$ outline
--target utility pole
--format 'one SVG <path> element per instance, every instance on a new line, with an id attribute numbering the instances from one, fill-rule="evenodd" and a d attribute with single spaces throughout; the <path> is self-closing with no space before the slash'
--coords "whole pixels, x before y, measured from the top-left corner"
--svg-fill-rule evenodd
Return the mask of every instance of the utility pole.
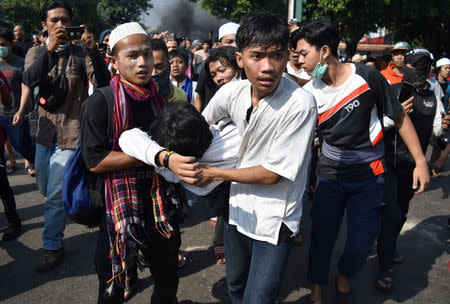
<path id="1" fill-rule="evenodd" d="M 289 0 L 288 11 L 288 22 L 293 19 L 295 19 L 299 22 L 305 20 L 306 2 L 308 1 L 304 0 Z"/>

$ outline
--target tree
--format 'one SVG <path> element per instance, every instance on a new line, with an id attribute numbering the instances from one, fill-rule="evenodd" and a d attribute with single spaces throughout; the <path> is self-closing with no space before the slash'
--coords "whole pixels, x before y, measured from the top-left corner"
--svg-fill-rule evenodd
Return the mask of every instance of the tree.
<path id="1" fill-rule="evenodd" d="M 346 51 L 347 55 L 352 56 L 356 51 L 358 42 L 362 37 L 366 33 L 377 30 L 378 26 L 382 25 L 383 17 L 388 6 L 389 0 L 319 0 L 315 1 L 308 1 L 306 13 L 307 19 L 325 18 L 333 22 L 338 26 L 341 36 L 346 43 Z"/>
<path id="2" fill-rule="evenodd" d="M 356 52 L 357 43 L 363 35 L 371 31 L 375 31 L 379 27 L 384 26 L 395 33 L 395 41 L 407 41 L 414 45 L 422 45 L 430 49 L 437 54 L 447 51 L 450 43 L 449 36 L 450 2 L 437 0 L 410 0 L 406 1 L 402 0 L 316 0 L 318 1 L 307 1 L 307 19 L 325 18 L 337 24 L 339 28 L 341 35 L 347 44 L 346 53 L 351 56 Z"/>
<path id="3" fill-rule="evenodd" d="M 413 45 L 421 45 L 429 49 L 439 58 L 445 52 L 449 53 L 450 37 L 450 25 L 448 21 L 450 20 L 450 1 L 429 0 L 425 1 L 417 0 L 404 1 L 396 0 L 391 1 L 390 9 L 386 14 L 384 22 L 390 30 L 395 31 L 395 41 L 407 41 Z"/>
<path id="4" fill-rule="evenodd" d="M 97 7 L 97 11 L 105 23 L 110 26 L 114 26 L 123 23 L 134 21 L 139 21 L 142 13 L 153 7 L 150 0 L 100 0 Z"/>
<path id="5" fill-rule="evenodd" d="M 265 11 L 270 12 L 283 18 L 287 18 L 288 8 L 288 0 L 258 0 L 254 1 L 246 0 L 223 0 L 219 1 L 211 0 L 199 0 L 199 6 L 208 11 L 210 15 L 240 23 L 246 17 L 251 13 L 259 11 Z M 189 0 L 193 2 L 197 2 L 197 0 Z"/>
<path id="6" fill-rule="evenodd" d="M 133 21 L 139 21 L 141 14 L 152 7 L 151 0 L 100 0 L 96 1 L 86 0 L 66 0 L 74 11 L 73 25 L 84 24 L 88 26 L 90 31 L 98 35 L 103 29 L 112 28 L 121 23 Z M 41 10 L 48 1 L 44 0 L 2 0 L 0 3 L 0 9 L 5 18 L 5 21 L 11 24 L 20 23 L 24 25 L 28 31 L 32 29 L 41 29 L 40 18 Z"/>

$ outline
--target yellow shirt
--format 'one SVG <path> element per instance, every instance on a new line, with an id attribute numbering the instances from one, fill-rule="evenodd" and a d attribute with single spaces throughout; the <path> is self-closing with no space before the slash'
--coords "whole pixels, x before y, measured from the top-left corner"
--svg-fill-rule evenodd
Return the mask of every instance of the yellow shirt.
<path id="1" fill-rule="evenodd" d="M 173 90 L 173 96 L 170 98 L 166 100 L 169 102 L 180 101 L 187 102 L 187 96 L 185 92 L 180 88 L 175 85 L 172 84 Z"/>

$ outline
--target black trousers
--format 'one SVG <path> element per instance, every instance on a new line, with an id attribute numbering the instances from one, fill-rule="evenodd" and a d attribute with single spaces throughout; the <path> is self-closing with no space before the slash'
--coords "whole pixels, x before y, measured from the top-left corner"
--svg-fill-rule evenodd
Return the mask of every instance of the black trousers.
<path id="1" fill-rule="evenodd" d="M 409 205 L 410 201 L 414 195 L 414 190 L 412 189 L 413 173 L 412 171 L 397 171 L 387 170 L 385 174 L 384 193 L 384 204 L 382 211 L 382 219 L 381 232 L 377 244 L 377 251 L 379 259 L 379 271 L 382 272 L 392 268 L 393 264 L 392 259 L 396 250 L 397 238 L 407 218 L 406 216 L 409 210 Z"/>
<path id="2" fill-rule="evenodd" d="M 155 304 L 173 304 L 177 291 L 179 279 L 178 276 L 178 253 L 181 242 L 181 238 L 179 233 L 175 236 L 169 239 L 165 238 L 155 229 L 149 231 L 151 243 L 148 248 L 139 248 L 149 266 L 154 282 L 154 288 L 150 303 Z M 106 225 L 105 217 L 103 217 L 100 228 L 95 255 L 95 267 L 99 281 L 99 287 L 98 304 L 110 304 L 123 303 L 123 296 L 124 292 L 123 288 L 118 288 L 113 296 L 109 298 L 104 297 L 104 293 L 107 286 L 107 282 L 112 276 L 111 267 L 111 262 L 109 258 L 110 245 Z"/>
<path id="3" fill-rule="evenodd" d="M 11 188 L 7 177 L 6 166 L 6 160 L 4 154 L 4 144 L 0 148 L 0 197 L 3 203 L 6 217 L 9 224 L 20 224 L 20 219 L 18 214 L 16 210 L 16 204 L 13 192 Z"/>

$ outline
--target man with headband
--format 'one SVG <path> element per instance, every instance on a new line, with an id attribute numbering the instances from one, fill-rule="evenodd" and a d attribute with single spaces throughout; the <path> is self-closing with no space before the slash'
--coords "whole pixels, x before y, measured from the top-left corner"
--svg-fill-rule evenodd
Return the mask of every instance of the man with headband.
<path id="1" fill-rule="evenodd" d="M 385 207 L 383 211 L 381 233 L 378 241 L 379 273 L 375 285 L 381 291 L 391 291 L 393 287 L 393 263 L 401 264 L 403 260 L 402 256 L 396 250 L 397 238 L 406 220 L 410 201 L 414 195 L 414 190 L 411 185 L 413 179 L 414 161 L 403 139 L 398 136 L 398 130 L 390 119 L 385 119 L 385 141 L 386 153 L 385 160 L 387 168 L 385 175 L 385 186 L 384 199 Z M 412 93 L 412 97 L 402 103 L 403 108 L 410 118 L 418 136 L 423 153 L 425 154 L 432 132 L 435 136 L 442 136 L 448 127 L 450 117 L 444 114 L 442 103 L 438 101 L 435 95 L 430 89 L 430 85 L 427 81 L 432 62 L 431 53 L 423 47 L 416 47 L 406 53 L 404 59 L 402 82 L 392 85 L 398 97 L 404 83 L 412 84 L 414 88 Z"/>
<path id="2" fill-rule="evenodd" d="M 197 182 L 196 176 L 201 173 L 194 157 L 185 157 L 174 153 L 170 153 L 156 143 L 148 146 L 147 153 L 152 165 L 147 165 L 123 153 L 118 142 L 120 134 L 125 130 L 136 127 L 148 132 L 152 122 L 165 106 L 166 102 L 157 92 L 156 86 L 151 77 L 153 66 L 153 57 L 150 38 L 138 23 L 132 22 L 120 25 L 111 32 L 109 41 L 112 53 L 110 58 L 113 66 L 119 73 L 111 79 L 109 91 L 96 92 L 86 101 L 82 110 L 81 143 L 83 157 L 89 170 L 104 178 L 106 213 L 102 220 L 95 257 L 96 270 L 99 278 L 99 303 L 123 303 L 124 289 L 128 283 L 127 278 L 128 262 L 137 260 L 149 267 L 155 282 L 151 303 L 174 304 L 178 283 L 178 251 L 181 241 L 178 227 L 179 217 L 179 207 L 175 196 L 176 192 L 166 180 L 155 172 L 155 167 L 163 165 L 175 173 L 179 179 L 191 183 Z M 139 249 L 144 257 L 139 259 Z"/>

